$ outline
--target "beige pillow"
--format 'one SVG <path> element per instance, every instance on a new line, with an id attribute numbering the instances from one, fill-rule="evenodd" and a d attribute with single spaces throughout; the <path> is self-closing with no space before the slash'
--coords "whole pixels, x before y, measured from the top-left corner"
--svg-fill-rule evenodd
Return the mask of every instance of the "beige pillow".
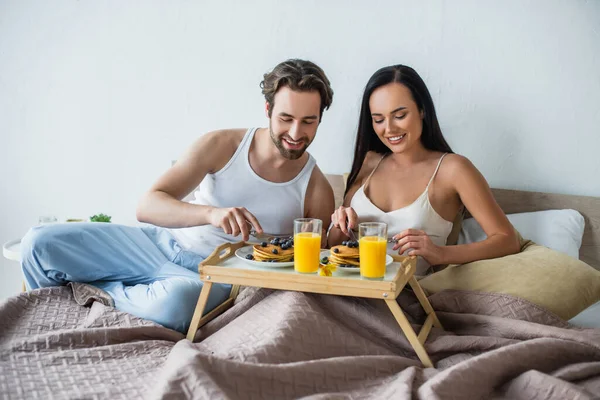
<path id="1" fill-rule="evenodd" d="M 581 261 L 567 255 L 527 241 L 523 244 L 522 251 L 516 254 L 494 259 L 482 260 L 460 265 L 453 265 L 420 280 L 420 284 L 428 293 L 435 293 L 449 289 L 502 293 L 522 298 L 547 309 L 567 321 L 586 308 L 600 300 L 600 272 Z"/>

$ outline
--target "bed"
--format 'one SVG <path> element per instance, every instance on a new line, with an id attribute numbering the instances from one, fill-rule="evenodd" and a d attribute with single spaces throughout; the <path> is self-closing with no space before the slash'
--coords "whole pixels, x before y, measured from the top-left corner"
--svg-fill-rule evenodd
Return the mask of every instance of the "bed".
<path id="1" fill-rule="evenodd" d="M 547 309 L 521 298 L 501 293 L 453 290 L 444 290 L 431 295 L 430 300 L 447 331 L 433 329 L 425 345 L 436 368 L 423 368 L 387 310 L 376 301 L 361 299 L 249 288 L 242 289 L 233 307 L 201 328 L 193 344 L 184 339 L 184 335 L 111 308 L 101 297 L 86 292 L 85 287 L 75 285 L 41 289 L 15 296 L 0 304 L 0 392 L 4 398 L 243 398 L 424 398 L 428 399 L 525 398 L 593 398 L 600 394 L 600 329 L 583 329 L 574 326 Z M 600 198 L 494 189 L 494 195 L 506 213 L 516 213 L 565 208 L 579 210 L 586 222 L 580 250 L 580 259 L 600 270 Z M 417 330 L 425 316 L 413 295 L 408 291 L 401 294 L 399 301 Z M 343 176 L 328 176 L 340 203 L 343 192 Z"/>

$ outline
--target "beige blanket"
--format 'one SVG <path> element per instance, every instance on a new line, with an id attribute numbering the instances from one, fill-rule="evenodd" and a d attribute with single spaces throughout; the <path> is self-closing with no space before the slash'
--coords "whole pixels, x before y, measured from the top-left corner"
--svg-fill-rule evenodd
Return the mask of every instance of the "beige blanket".
<path id="1" fill-rule="evenodd" d="M 97 301 L 86 307 L 75 301 L 71 287 L 58 287 L 38 290 L 11 298 L 0 304 L 0 397 L 10 399 L 49 398 L 199 398 L 259 399 L 264 398 L 323 398 L 474 399 L 593 399 L 600 395 L 600 330 L 579 330 L 531 303 L 510 296 L 456 291 L 440 292 L 430 299 L 447 331 L 433 330 L 425 346 L 437 368 L 423 369 L 383 301 L 254 289 L 243 290 L 233 308 L 201 329 L 193 345 L 181 334 L 118 311 Z M 410 292 L 400 295 L 399 302 L 418 328 L 425 316 Z"/>

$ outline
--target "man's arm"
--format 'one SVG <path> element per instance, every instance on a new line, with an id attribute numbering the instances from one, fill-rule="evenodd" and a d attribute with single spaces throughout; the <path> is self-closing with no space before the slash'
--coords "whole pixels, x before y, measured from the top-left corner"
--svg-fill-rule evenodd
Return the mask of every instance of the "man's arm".
<path id="1" fill-rule="evenodd" d="M 334 210 L 335 204 L 333 189 L 324 175 L 319 168 L 315 166 L 312 173 L 307 189 L 305 197 L 305 205 L 304 209 L 306 218 L 316 218 L 321 219 L 323 223 L 321 237 L 321 247 L 325 249 L 327 242 L 327 230 L 330 224 L 332 214 Z"/>
<path id="2" fill-rule="evenodd" d="M 243 208 L 235 207 L 228 209 L 221 209 L 210 206 L 196 205 L 181 201 L 184 197 L 197 187 L 207 174 L 217 171 L 224 167 L 235 152 L 241 138 L 240 131 L 229 130 L 211 132 L 204 135 L 191 146 L 177 163 L 161 176 L 150 189 L 140 200 L 136 212 L 137 219 L 141 222 L 145 222 L 164 227 L 178 228 L 210 224 L 221 227 L 226 233 L 236 235 L 243 233 L 246 241 L 249 228 L 247 221 L 251 223 L 257 231 L 262 232 L 260 225 L 253 215 Z"/>

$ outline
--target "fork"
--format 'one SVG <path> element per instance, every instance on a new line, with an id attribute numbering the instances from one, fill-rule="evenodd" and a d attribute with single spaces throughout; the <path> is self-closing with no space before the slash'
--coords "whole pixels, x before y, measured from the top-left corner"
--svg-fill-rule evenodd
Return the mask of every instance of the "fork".
<path id="1" fill-rule="evenodd" d="M 357 242 L 358 242 L 358 241 L 354 232 L 352 229 L 348 229 L 349 235 L 352 241 Z"/>
<path id="2" fill-rule="evenodd" d="M 292 235 L 286 234 L 276 234 L 268 233 L 262 232 L 264 233 L 258 233 L 255 229 L 251 229 L 249 233 L 251 237 L 252 236 L 257 239 L 279 238 L 287 238 L 291 236 Z"/>

